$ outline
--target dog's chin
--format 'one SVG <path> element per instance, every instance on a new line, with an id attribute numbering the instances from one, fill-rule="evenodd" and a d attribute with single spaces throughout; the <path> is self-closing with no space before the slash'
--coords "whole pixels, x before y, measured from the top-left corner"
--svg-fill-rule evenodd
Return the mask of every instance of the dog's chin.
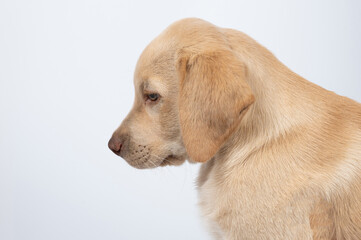
<path id="1" fill-rule="evenodd" d="M 126 160 L 127 163 L 131 166 L 138 169 L 150 169 L 158 167 L 161 165 L 162 161 L 156 160 L 158 161 L 152 161 L 152 159 L 148 159 L 147 161 L 138 161 Z"/>
<path id="2" fill-rule="evenodd" d="M 130 160 L 125 159 L 128 164 L 133 167 L 139 169 L 150 169 L 158 167 L 171 166 L 176 166 L 180 165 L 184 163 L 186 159 L 185 157 L 179 157 L 174 155 L 170 155 L 162 159 L 153 159 L 149 158 L 149 159 L 143 161 L 135 160 Z"/>

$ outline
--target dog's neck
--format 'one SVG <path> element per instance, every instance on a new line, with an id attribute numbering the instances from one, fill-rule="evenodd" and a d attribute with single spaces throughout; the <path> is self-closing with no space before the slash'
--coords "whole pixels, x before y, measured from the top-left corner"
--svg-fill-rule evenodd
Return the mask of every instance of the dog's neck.
<path id="1" fill-rule="evenodd" d="M 314 119 L 309 118 L 314 115 L 314 111 L 319 111 L 314 106 L 314 101 L 317 97 L 312 98 L 310 89 L 315 87 L 314 85 L 291 71 L 275 58 L 271 58 L 264 62 L 261 61 L 256 64 L 248 65 L 249 73 L 247 78 L 248 83 L 251 87 L 256 100 L 245 118 L 243 122 L 243 130 L 252 131 L 252 136 L 260 136 L 266 139 L 272 139 L 288 132 L 297 124 L 307 124 Z"/>
<path id="2" fill-rule="evenodd" d="M 300 126 L 307 128 L 307 126 L 317 120 L 317 116 L 321 116 L 322 112 L 322 95 L 327 92 L 320 87 L 311 83 L 294 73 L 273 56 L 270 52 L 257 43 L 252 40 L 252 47 L 245 49 L 239 49 L 239 56 L 245 64 L 247 69 L 247 81 L 251 88 L 256 100 L 249 108 L 237 129 L 228 140 L 216 156 L 232 154 L 233 149 L 237 149 L 239 156 L 246 159 L 249 154 L 268 143 L 292 133 L 297 124 L 297 130 Z M 313 96 L 316 87 L 320 95 Z M 258 48 L 263 48 L 263 51 L 258 51 Z"/>

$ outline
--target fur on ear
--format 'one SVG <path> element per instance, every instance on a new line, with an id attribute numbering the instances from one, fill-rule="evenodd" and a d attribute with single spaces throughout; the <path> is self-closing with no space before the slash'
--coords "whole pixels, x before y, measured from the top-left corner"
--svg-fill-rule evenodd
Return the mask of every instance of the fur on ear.
<path id="1" fill-rule="evenodd" d="M 179 91 L 179 113 L 181 132 L 185 147 L 190 159 L 196 162 L 205 162 L 214 156 L 238 124 L 249 106 L 254 102 L 254 96 L 249 85 L 245 82 L 246 72 L 245 67 L 230 49 L 193 54 L 183 50 L 177 53 L 177 57 L 178 71 L 180 84 Z"/>

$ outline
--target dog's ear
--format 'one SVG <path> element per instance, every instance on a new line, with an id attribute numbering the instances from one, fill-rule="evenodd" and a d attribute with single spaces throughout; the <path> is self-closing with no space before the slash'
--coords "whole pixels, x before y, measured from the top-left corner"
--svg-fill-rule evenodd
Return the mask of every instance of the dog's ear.
<path id="1" fill-rule="evenodd" d="M 190 159 L 196 162 L 204 162 L 212 158 L 220 148 L 238 124 L 248 108 L 255 101 L 250 86 L 245 82 L 246 74 L 246 68 L 230 50 L 223 50 L 194 54 L 183 50 L 177 53 L 177 68 L 180 82 L 178 103 L 181 132 L 185 147 Z"/>

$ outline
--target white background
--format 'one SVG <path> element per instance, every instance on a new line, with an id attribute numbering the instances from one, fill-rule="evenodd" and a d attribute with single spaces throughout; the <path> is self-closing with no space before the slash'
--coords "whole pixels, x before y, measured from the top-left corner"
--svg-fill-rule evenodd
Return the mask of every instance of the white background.
<path id="1" fill-rule="evenodd" d="M 170 167 L 153 170 L 135 170 L 106 148 L 108 139 L 132 106 L 133 98 L 132 74 L 138 57 L 146 45 L 167 26 L 174 21 L 186 17 L 200 17 L 222 27 L 234 28 L 246 33 L 271 50 L 277 57 L 294 71 L 307 79 L 328 89 L 361 102 L 361 1 L 202 1 L 186 0 L 172 1 L 72 0 L 52 1 L 0 0 L 0 239 L 6 240 L 101 239 L 120 239 L 124 240 L 143 239 L 210 239 L 199 217 L 195 184 L 198 166 L 187 163 L 181 167 Z"/>

